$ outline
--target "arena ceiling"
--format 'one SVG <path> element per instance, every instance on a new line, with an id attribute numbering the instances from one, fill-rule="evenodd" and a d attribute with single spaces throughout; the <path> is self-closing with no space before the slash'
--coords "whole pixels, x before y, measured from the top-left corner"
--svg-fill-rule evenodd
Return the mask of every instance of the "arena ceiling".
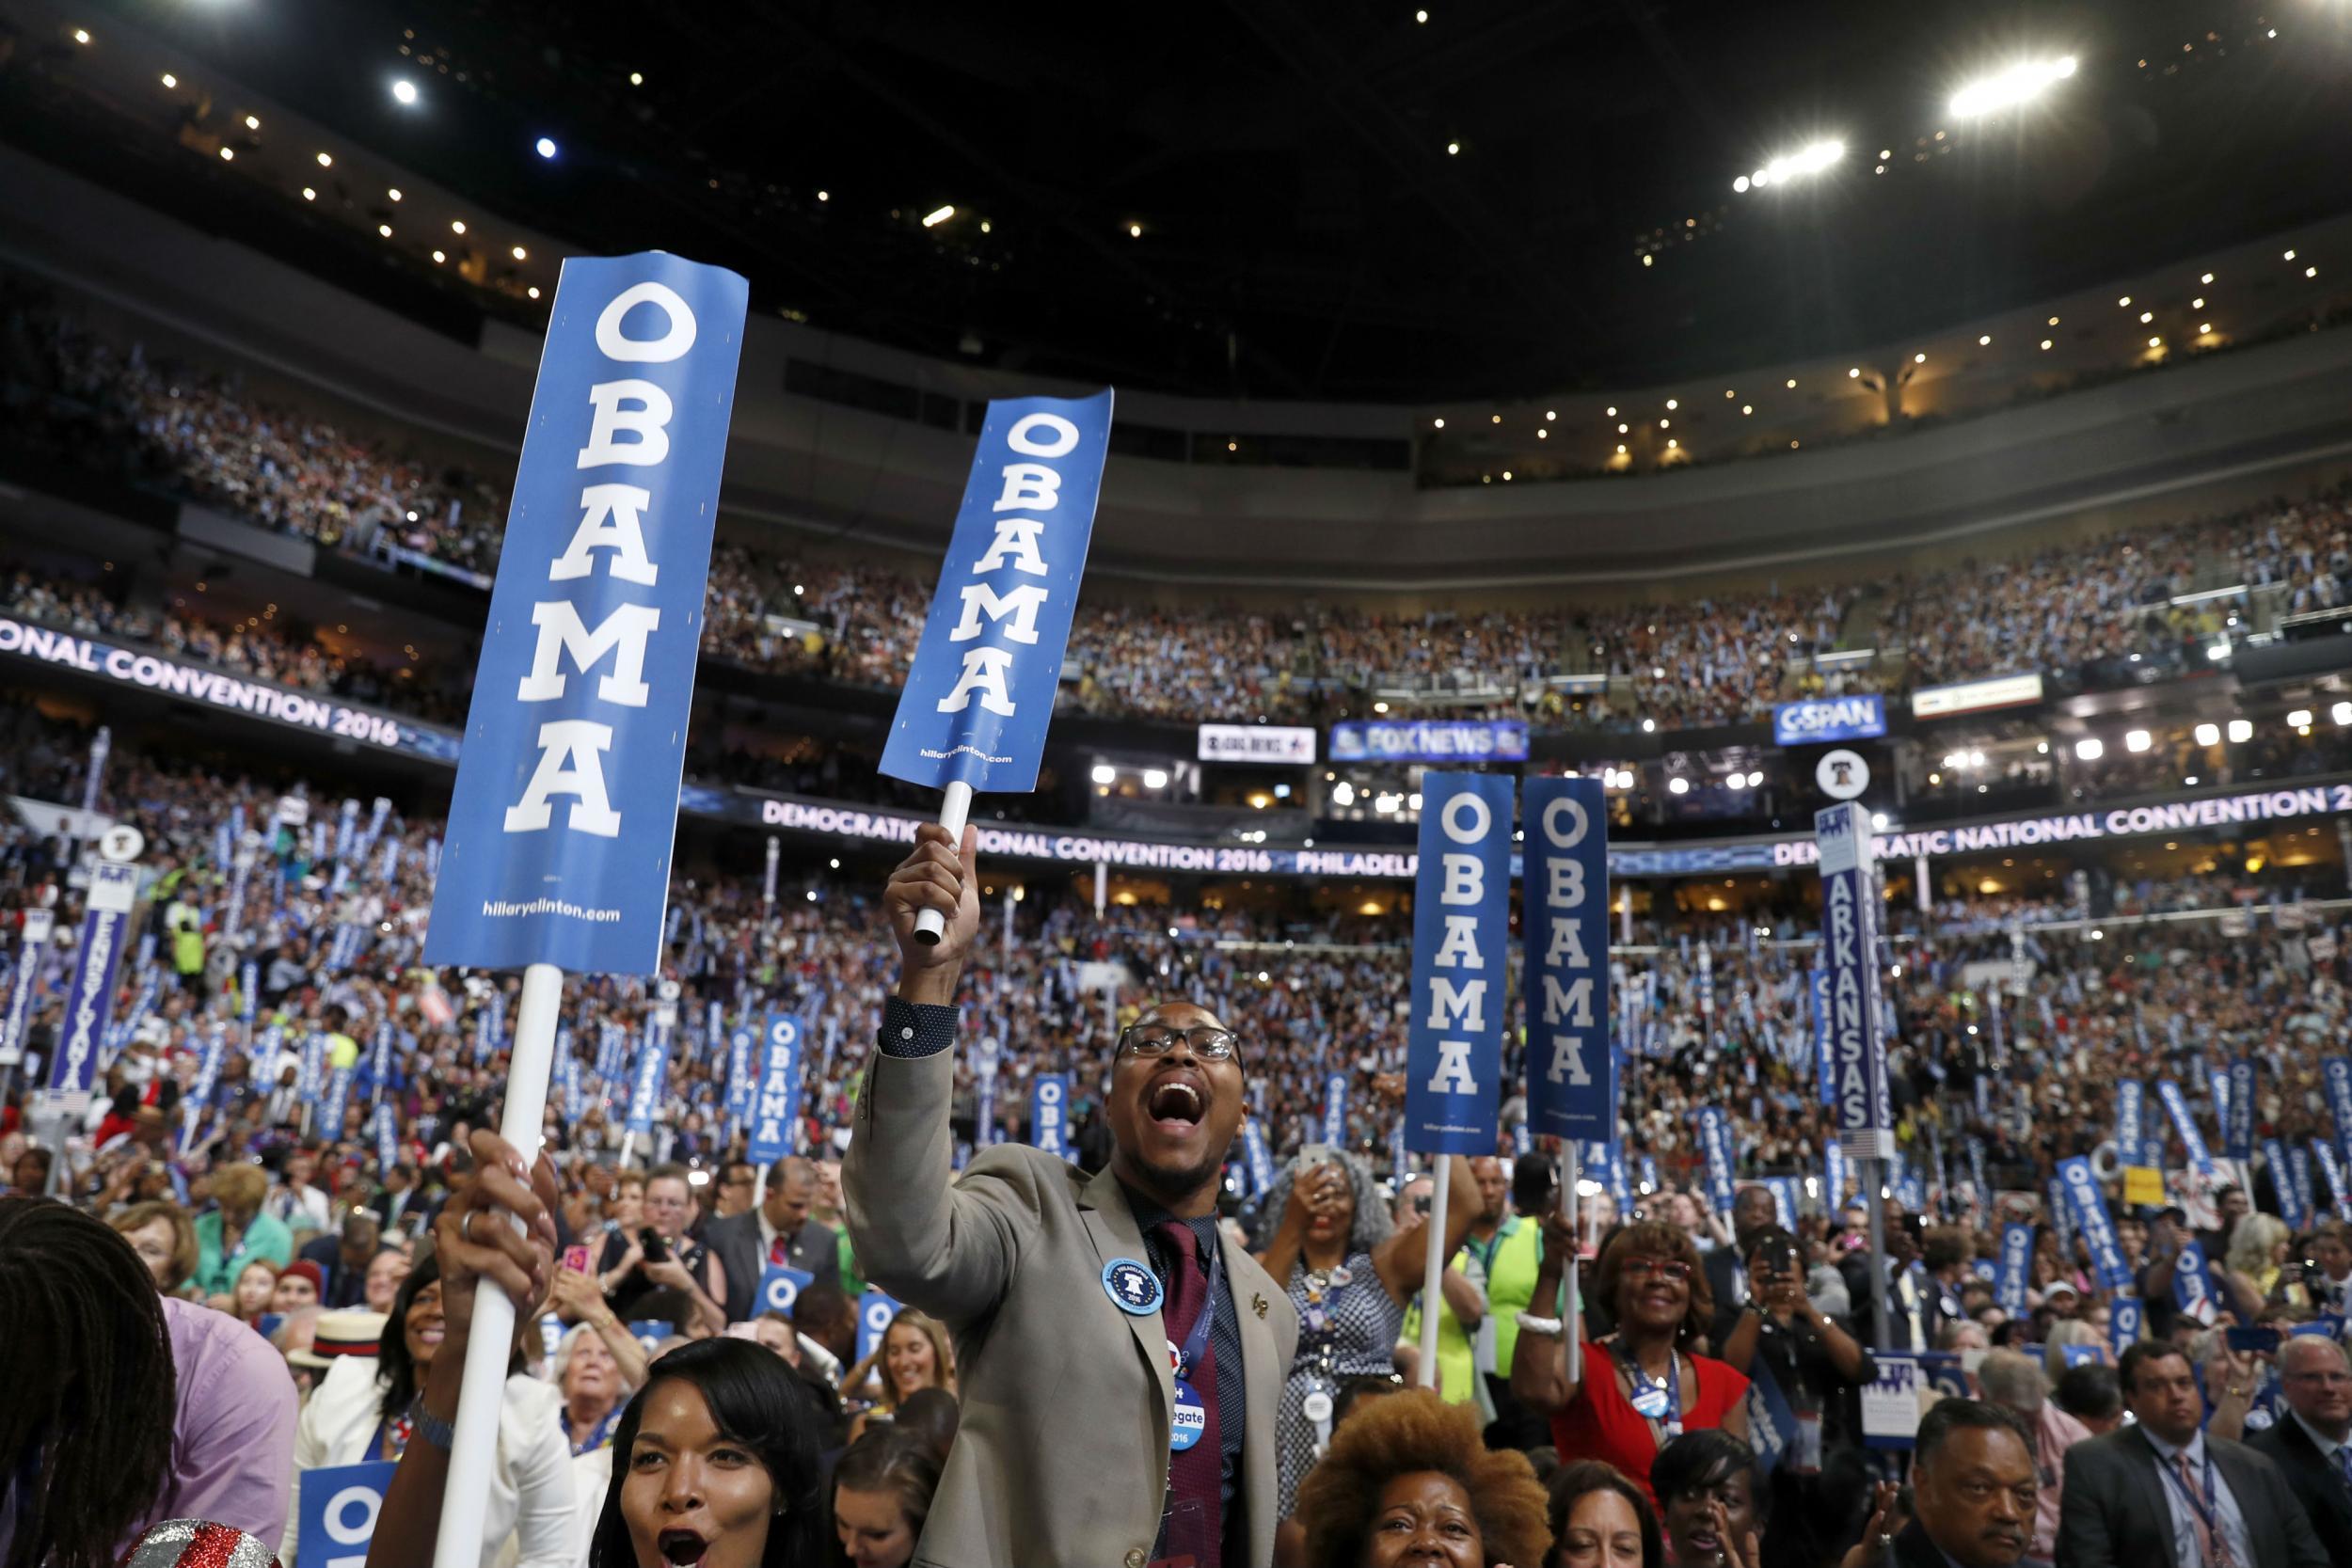
<path id="1" fill-rule="evenodd" d="M 1217 396 L 1406 402 L 1531 395 L 1802 358 L 1927 331 L 2339 211 L 2352 80 L 2352 6 L 2338 0 L 2151 0 L 1989 7 L 1968 0 L 1259 0 L 1170 8 L 949 3 L 564 5 L 542 0 L 347 0 L 305 6 L 237 0 L 112 0 L 111 9 L 321 122 L 512 218 L 594 250 L 665 246 L 744 270 L 762 306 L 885 343 L 1011 370 Z M 1962 84 L 2020 61 L 2069 55 L 2077 68 L 2029 106 L 1971 120 L 1948 108 Z M 1845 150 L 1821 172 L 1737 194 L 1734 178 L 1829 140 Z M 422 91 L 404 104 L 389 87 L 411 75 Z"/>

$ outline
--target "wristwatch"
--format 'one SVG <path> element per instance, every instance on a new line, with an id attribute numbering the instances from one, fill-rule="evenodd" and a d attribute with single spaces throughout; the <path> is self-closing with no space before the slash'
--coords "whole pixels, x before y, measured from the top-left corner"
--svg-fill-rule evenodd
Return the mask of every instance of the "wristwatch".
<path id="1" fill-rule="evenodd" d="M 421 1438 L 433 1446 L 446 1452 L 452 1449 L 454 1434 L 453 1425 L 432 1416 L 425 1408 L 422 1396 L 419 1395 L 412 1402 L 409 1413 L 413 1436 Z"/>

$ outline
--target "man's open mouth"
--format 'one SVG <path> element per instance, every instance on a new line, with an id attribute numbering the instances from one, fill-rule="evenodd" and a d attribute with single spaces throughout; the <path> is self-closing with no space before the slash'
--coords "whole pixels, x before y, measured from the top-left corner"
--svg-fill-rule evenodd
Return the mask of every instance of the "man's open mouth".
<path id="1" fill-rule="evenodd" d="M 1168 1132 L 1187 1131 L 1200 1122 L 1209 1104 L 1203 1087 L 1188 1075 L 1178 1073 L 1157 1079 L 1148 1090 L 1144 1101 L 1145 1114 Z"/>

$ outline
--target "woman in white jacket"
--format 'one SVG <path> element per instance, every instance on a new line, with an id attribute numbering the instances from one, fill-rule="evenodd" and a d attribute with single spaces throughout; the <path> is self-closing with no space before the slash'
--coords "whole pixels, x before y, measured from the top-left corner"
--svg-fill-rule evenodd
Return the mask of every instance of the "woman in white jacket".
<path id="1" fill-rule="evenodd" d="M 438 1268 L 430 1258 L 412 1270 L 399 1291 L 385 1327 L 378 1357 L 339 1357 L 302 1410 L 294 1443 L 295 1490 L 280 1560 L 294 1560 L 304 1471 L 381 1460 L 397 1460 L 409 1439 L 411 1408 L 423 1374 L 440 1346 L 444 1331 Z M 506 1561 L 519 1568 L 576 1568 L 574 1469 L 562 1418 L 562 1398 L 556 1387 L 528 1375 L 518 1352 L 506 1381 L 481 1561 L 485 1568 Z M 521 1324 L 535 1333 L 535 1318 L 524 1313 Z"/>

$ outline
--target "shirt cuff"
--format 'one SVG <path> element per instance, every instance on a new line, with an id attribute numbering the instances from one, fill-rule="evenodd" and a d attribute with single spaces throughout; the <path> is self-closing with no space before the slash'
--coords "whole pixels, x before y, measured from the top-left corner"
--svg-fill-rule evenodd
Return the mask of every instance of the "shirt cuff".
<path id="1" fill-rule="evenodd" d="M 960 1019 L 958 1006 L 914 1004 L 895 995 L 886 996 L 877 1044 L 882 1054 L 900 1058 L 924 1058 L 946 1050 L 953 1044 Z"/>

